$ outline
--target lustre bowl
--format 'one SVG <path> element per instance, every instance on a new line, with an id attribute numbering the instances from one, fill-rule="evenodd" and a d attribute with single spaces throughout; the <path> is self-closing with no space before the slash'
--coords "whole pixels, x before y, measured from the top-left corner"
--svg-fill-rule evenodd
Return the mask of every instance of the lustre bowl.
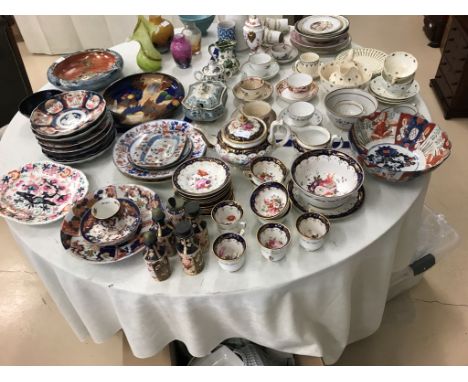
<path id="1" fill-rule="evenodd" d="M 390 111 L 386 112 L 377 112 L 369 116 L 359 119 L 349 132 L 349 138 L 352 148 L 357 152 L 359 162 L 363 165 L 367 172 L 381 179 L 392 182 L 400 182 L 407 181 L 431 171 L 440 166 L 449 156 L 451 152 L 451 143 L 446 133 L 436 124 L 428 121 L 421 116 Z"/>
<path id="2" fill-rule="evenodd" d="M 202 34 L 202 36 L 206 36 L 207 35 L 207 31 L 210 26 L 214 20 L 215 16 L 213 15 L 179 15 L 181 22 L 185 24 L 191 22 L 195 23 L 195 24 L 200 30 Z"/>

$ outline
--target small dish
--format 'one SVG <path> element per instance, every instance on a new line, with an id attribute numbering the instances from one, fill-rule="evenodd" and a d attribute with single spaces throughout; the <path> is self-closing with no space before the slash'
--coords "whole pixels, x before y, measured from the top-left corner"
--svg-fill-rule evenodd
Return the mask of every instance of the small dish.
<path id="1" fill-rule="evenodd" d="M 91 213 L 93 217 L 99 220 L 109 219 L 118 213 L 120 209 L 121 205 L 119 200 L 115 198 L 104 198 L 99 200 L 93 205 L 91 209 Z"/>
<path id="2" fill-rule="evenodd" d="M 274 220 L 283 217 L 288 212 L 289 204 L 288 192 L 285 186 L 277 182 L 266 182 L 257 187 L 253 192 L 250 199 L 250 206 L 255 215 L 261 219 Z"/>
<path id="3" fill-rule="evenodd" d="M 213 244 L 213 251 L 221 268 L 229 272 L 234 272 L 239 270 L 245 262 L 245 257 L 246 243 L 242 236 L 235 233 L 224 233 L 216 238 Z"/>
<path id="4" fill-rule="evenodd" d="M 128 199 L 119 199 L 119 209 L 117 214 L 105 219 L 96 219 L 93 215 L 95 205 L 84 213 L 80 223 L 80 231 L 83 238 L 90 243 L 102 246 L 107 246 L 118 245 L 129 240 L 134 236 L 140 225 L 141 221 L 140 211 L 137 205 L 132 201 Z"/>
<path id="5" fill-rule="evenodd" d="M 285 79 L 278 82 L 275 86 L 276 93 L 279 98 L 284 101 L 290 103 L 300 101 L 309 101 L 314 98 L 317 94 L 319 89 L 318 85 L 313 81 L 310 88 L 308 91 L 301 93 L 293 93 L 289 88 L 288 84 L 287 79 Z"/>
<path id="6" fill-rule="evenodd" d="M 300 244 L 306 251 L 314 251 L 319 249 L 323 245 L 330 228 L 330 221 L 322 214 L 310 212 L 299 216 L 296 222 L 296 228 L 300 236 Z"/>
<path id="7" fill-rule="evenodd" d="M 244 172 L 256 186 L 268 182 L 272 182 L 283 183 L 286 179 L 288 171 L 285 165 L 278 159 L 273 157 L 263 156 L 254 159 L 250 164 L 249 171 Z"/>
<path id="8" fill-rule="evenodd" d="M 279 72 L 280 71 L 280 67 L 278 63 L 277 62 L 273 62 L 268 70 L 265 74 L 259 74 L 252 66 L 250 62 L 246 62 L 245 64 L 241 66 L 241 72 L 243 72 L 246 77 L 257 76 L 263 79 L 264 80 L 269 80 L 276 76 Z"/>
<path id="9" fill-rule="evenodd" d="M 272 95 L 273 91 L 273 86 L 268 82 L 264 81 L 263 86 L 259 88 L 257 94 L 253 93 L 249 94 L 242 90 L 240 82 L 235 85 L 232 90 L 235 97 L 236 98 L 241 101 L 246 102 L 258 100 L 266 100 Z"/>
<path id="10" fill-rule="evenodd" d="M 289 230 L 285 225 L 278 223 L 266 223 L 260 227 L 257 233 L 257 239 L 260 245 L 261 253 L 268 260 L 276 262 L 284 258 L 287 252 L 287 249 L 291 241 L 291 234 Z"/>

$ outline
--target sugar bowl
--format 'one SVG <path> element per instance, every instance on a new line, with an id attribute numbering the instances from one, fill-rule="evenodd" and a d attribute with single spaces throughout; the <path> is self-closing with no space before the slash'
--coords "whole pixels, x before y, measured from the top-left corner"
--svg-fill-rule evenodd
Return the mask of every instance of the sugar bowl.
<path id="1" fill-rule="evenodd" d="M 227 87 L 222 81 L 199 81 L 189 85 L 189 91 L 186 97 L 182 100 L 182 104 L 184 111 L 186 117 L 194 121 L 205 122 L 213 121 L 219 118 L 224 114 L 227 97 Z"/>

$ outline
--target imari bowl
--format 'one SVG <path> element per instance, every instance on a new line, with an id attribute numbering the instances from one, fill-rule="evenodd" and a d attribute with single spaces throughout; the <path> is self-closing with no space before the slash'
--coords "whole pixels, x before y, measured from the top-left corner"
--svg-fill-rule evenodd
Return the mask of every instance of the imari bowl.
<path id="1" fill-rule="evenodd" d="M 368 173 L 385 180 L 393 182 L 401 182 L 410 180 L 416 177 L 429 172 L 440 166 L 449 156 L 451 152 L 451 143 L 446 133 L 436 124 L 428 121 L 421 116 L 390 111 L 386 112 L 377 112 L 369 116 L 359 119 L 349 132 L 349 138 L 352 148 L 358 153 L 358 159 Z"/>
<path id="2" fill-rule="evenodd" d="M 338 207 L 343 204 L 362 186 L 364 179 L 364 171 L 357 161 L 345 153 L 331 149 L 319 149 L 305 152 L 295 159 L 292 165 L 291 172 L 292 179 L 297 186 L 304 200 L 314 206 L 325 209 Z"/>
<path id="3" fill-rule="evenodd" d="M 288 213 L 290 206 L 288 192 L 285 186 L 277 182 L 266 182 L 257 187 L 253 192 L 250 199 L 250 206 L 255 215 L 260 218 L 261 221 L 279 219 L 283 217 Z"/>

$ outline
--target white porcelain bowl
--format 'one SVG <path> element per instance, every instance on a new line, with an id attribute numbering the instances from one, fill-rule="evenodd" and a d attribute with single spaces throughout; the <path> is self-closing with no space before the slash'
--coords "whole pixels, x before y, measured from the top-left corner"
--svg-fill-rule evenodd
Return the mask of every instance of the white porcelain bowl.
<path id="1" fill-rule="evenodd" d="M 360 63 L 356 64 L 360 74 L 360 80 L 358 77 L 358 81 L 347 81 L 351 84 L 349 85 L 344 84 L 339 77 L 336 82 L 335 80 L 329 80 L 333 73 L 339 71 L 340 65 L 343 63 L 334 61 L 327 63 L 322 63 L 319 68 L 319 73 L 321 82 L 321 86 L 326 92 L 330 92 L 337 89 L 346 88 L 358 88 L 362 89 L 366 88 L 368 84 L 372 78 L 372 70 L 368 67 Z"/>
<path id="2" fill-rule="evenodd" d="M 389 54 L 384 62 L 383 73 L 384 77 L 388 82 L 395 83 L 404 83 L 411 82 L 415 74 L 418 67 L 418 62 L 416 58 L 409 53 L 401 51 L 397 51 Z"/>
<path id="3" fill-rule="evenodd" d="M 369 115 L 375 112 L 378 107 L 378 103 L 377 99 L 367 92 L 360 89 L 338 89 L 327 94 L 324 101 L 328 117 L 335 126 L 343 130 L 349 130 L 358 118 Z"/>
<path id="4" fill-rule="evenodd" d="M 305 152 L 295 159 L 292 165 L 291 174 L 293 182 L 297 185 L 303 199 L 308 203 L 316 207 L 325 209 L 338 207 L 343 204 L 362 186 L 364 179 L 364 172 L 360 164 L 350 156 L 342 152 L 331 149 L 319 149 Z"/>

